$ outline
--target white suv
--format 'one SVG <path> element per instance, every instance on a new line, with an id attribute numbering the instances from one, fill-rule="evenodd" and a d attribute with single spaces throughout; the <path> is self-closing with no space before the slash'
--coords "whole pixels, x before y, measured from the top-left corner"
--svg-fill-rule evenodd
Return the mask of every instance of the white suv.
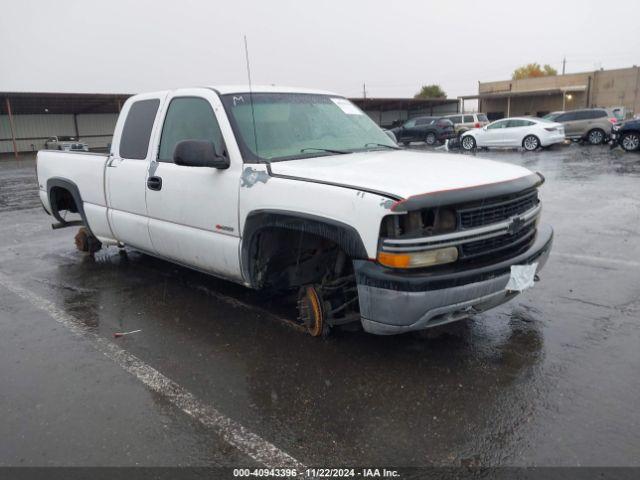
<path id="1" fill-rule="evenodd" d="M 455 132 L 458 136 L 467 131 L 476 128 L 482 128 L 490 122 L 484 113 L 466 113 L 464 114 L 460 114 L 450 115 L 443 117 L 450 120 L 454 125 Z"/>

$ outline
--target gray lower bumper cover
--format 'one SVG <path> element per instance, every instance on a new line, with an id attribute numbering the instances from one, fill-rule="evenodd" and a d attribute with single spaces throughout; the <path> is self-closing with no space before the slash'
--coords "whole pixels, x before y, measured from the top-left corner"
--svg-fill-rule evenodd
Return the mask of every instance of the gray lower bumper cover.
<path id="1" fill-rule="evenodd" d="M 535 241 L 527 251 L 513 258 L 490 267 L 467 271 L 456 274 L 413 276 L 407 282 L 399 273 L 391 272 L 379 266 L 372 267 L 370 262 L 365 268 L 364 263 L 355 263 L 358 285 L 360 309 L 363 328 L 370 333 L 387 335 L 428 328 L 461 319 L 504 303 L 518 294 L 505 289 L 510 276 L 510 265 L 522 265 L 538 262 L 537 272 L 541 270 L 546 262 L 552 245 L 553 231 L 549 226 L 540 226 Z M 377 274 L 371 275 L 372 268 L 381 269 Z"/>

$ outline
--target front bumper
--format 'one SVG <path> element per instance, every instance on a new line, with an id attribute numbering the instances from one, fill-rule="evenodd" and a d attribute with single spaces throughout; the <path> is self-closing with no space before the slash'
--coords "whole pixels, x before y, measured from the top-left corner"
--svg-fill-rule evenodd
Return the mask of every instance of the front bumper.
<path id="1" fill-rule="evenodd" d="M 362 325 L 365 331 L 376 334 L 389 335 L 424 329 L 458 320 L 500 305 L 518 294 L 505 289 L 510 277 L 510 266 L 515 265 L 524 265 L 538 262 L 537 272 L 541 271 L 547 260 L 552 246 L 553 232 L 550 226 L 542 225 L 538 227 L 536 238 L 529 249 L 515 257 L 484 267 L 450 273 L 418 274 L 394 271 L 373 262 L 363 260 L 354 262 L 357 281 Z"/>

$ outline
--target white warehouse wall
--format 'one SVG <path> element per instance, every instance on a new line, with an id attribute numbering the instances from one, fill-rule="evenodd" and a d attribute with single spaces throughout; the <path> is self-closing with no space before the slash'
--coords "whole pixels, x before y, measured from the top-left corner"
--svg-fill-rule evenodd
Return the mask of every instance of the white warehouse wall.
<path id="1" fill-rule="evenodd" d="M 30 115 L 13 115 L 18 151 L 27 151 L 44 149 L 44 143 L 49 136 L 76 136 L 73 114 L 34 114 Z M 78 134 L 79 138 L 89 144 L 90 148 L 105 148 L 110 141 L 116 124 L 118 114 L 77 114 Z M 13 152 L 9 120 L 7 115 L 0 115 L 0 153 Z"/>

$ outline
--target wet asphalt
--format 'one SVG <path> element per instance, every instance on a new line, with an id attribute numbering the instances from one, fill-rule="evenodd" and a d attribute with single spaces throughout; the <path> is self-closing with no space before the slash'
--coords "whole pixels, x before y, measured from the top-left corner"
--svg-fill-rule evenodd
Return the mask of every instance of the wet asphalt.
<path id="1" fill-rule="evenodd" d="M 0 160 L 0 270 L 5 286 L 0 283 L 0 465 L 197 465 L 250 466 L 258 463 L 116 365 L 83 336 L 74 335 L 37 302 L 6 287 L 7 281 L 64 312 L 88 330 L 131 353 L 225 415 L 306 465 L 414 466 L 439 465 L 640 466 L 640 155 L 573 144 L 532 153 L 516 151 L 477 152 L 477 156 L 518 164 L 542 173 L 547 180 L 540 193 L 544 203 L 543 220 L 553 225 L 556 233 L 553 254 L 535 287 L 504 306 L 462 322 L 422 332 L 381 338 L 358 331 L 337 331 L 321 341 L 304 335 L 287 324 L 288 312 L 274 300 L 248 290 L 130 250 L 104 249 L 92 258 L 74 250 L 74 229 L 53 230 L 38 201 L 33 159 Z M 112 338 L 115 331 L 143 330 L 120 340 Z"/>

